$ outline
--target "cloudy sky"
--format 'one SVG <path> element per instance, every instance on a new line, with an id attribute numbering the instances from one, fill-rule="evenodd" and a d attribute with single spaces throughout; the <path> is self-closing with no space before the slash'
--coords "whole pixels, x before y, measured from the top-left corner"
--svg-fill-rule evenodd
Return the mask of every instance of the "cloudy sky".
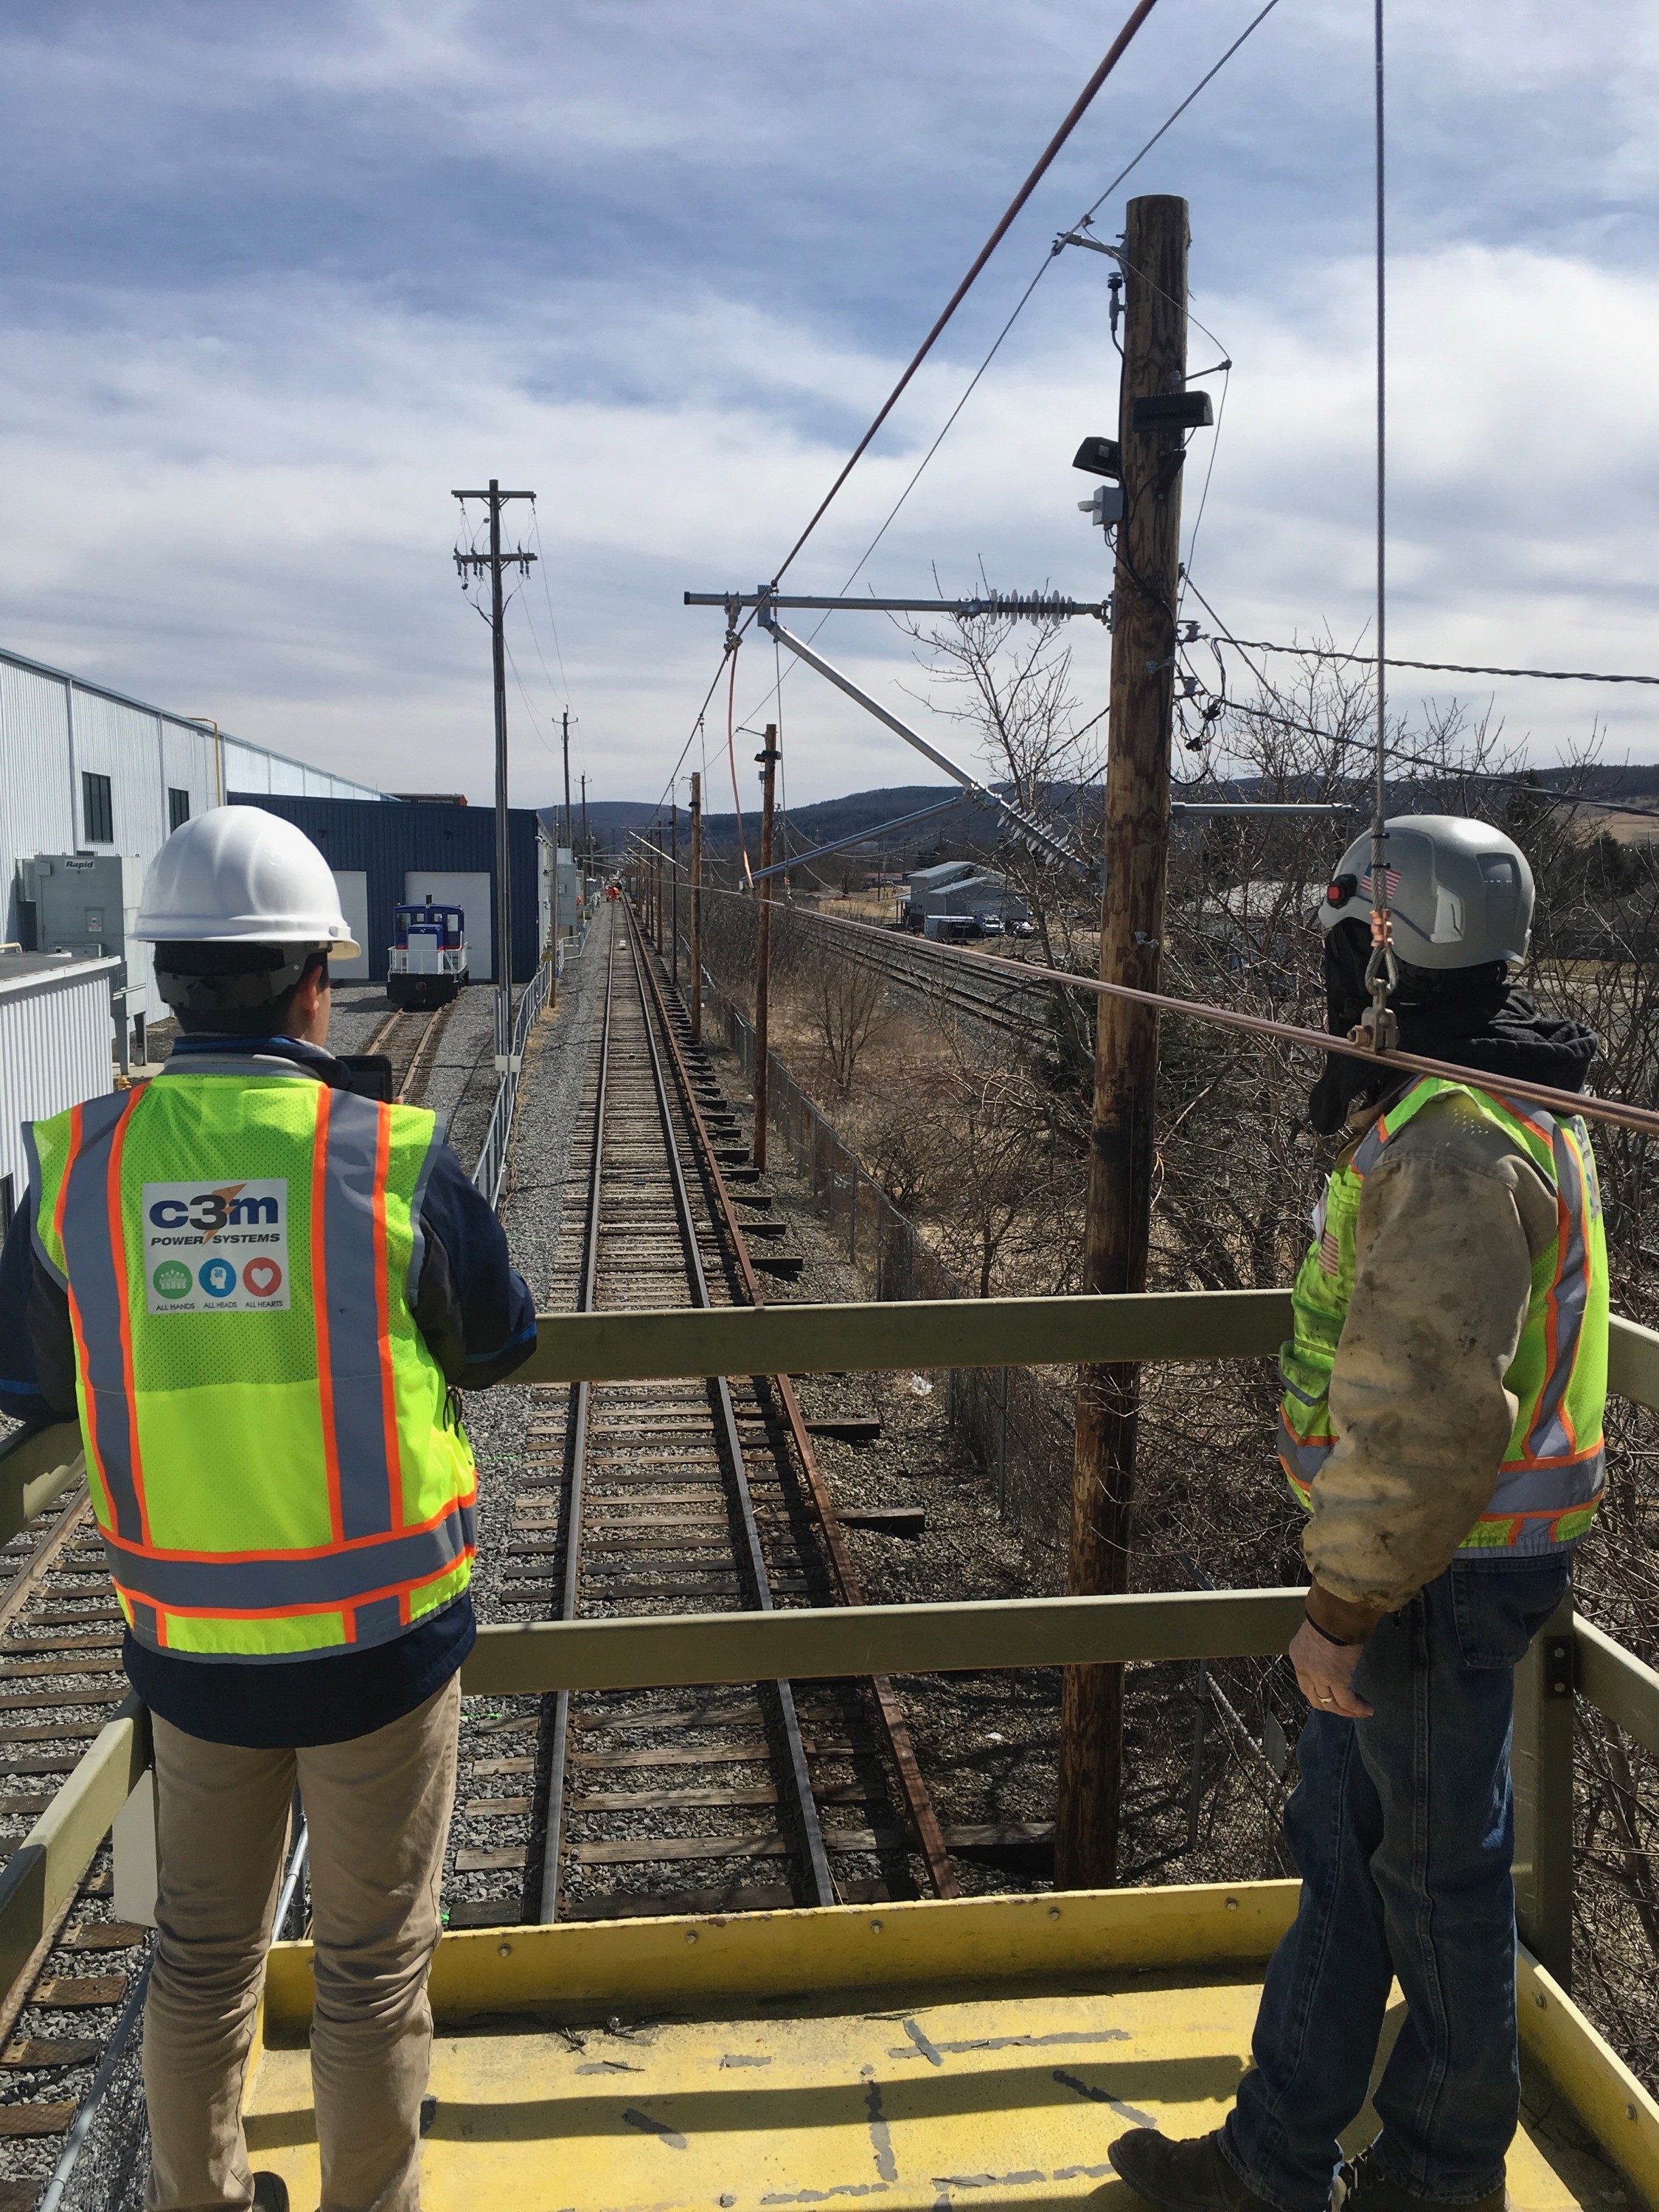
<path id="1" fill-rule="evenodd" d="M 0 643 L 380 783 L 489 792 L 487 635 L 453 576 L 454 487 L 497 477 L 540 495 L 529 542 L 544 558 L 509 614 L 515 798 L 555 795 L 554 721 L 568 698 L 577 768 L 599 797 L 657 797 L 718 663 L 721 617 L 680 605 L 684 587 L 753 586 L 775 564 L 1117 27 L 1127 0 L 730 0 L 720 9 L 661 0 L 63 0 L 1 19 Z M 1659 667 L 1654 619 L 1659 358 L 1659 17 L 1639 0 L 1390 0 L 1394 649 L 1419 658 L 1644 671 Z M 1182 192 L 1192 204 L 1194 308 L 1234 362 L 1192 573 L 1241 635 L 1362 637 L 1370 586 L 1370 9 L 1364 0 L 1285 0 L 1124 189 Z M 860 579 L 879 591 L 1042 584 L 1098 595 L 1105 565 L 1068 461 L 1079 435 L 1114 425 L 1104 259 L 1071 250 L 1058 259 Z M 1255 12 L 1261 0 L 1164 0 L 790 579 L 803 591 L 842 586 L 1047 250 Z M 929 772 L 805 672 L 782 694 L 791 797 L 800 800 Z M 1611 757 L 1659 758 L 1659 692 L 1471 682 L 1540 760 L 1602 726 Z M 896 704 L 927 684 L 879 617 L 840 616 L 820 641 Z M 1079 626 L 1078 685 L 1088 713 L 1103 701 L 1106 639 Z M 739 663 L 738 717 L 763 713 L 773 669 L 758 644 Z M 1201 477 L 1189 464 L 1188 538 Z"/>

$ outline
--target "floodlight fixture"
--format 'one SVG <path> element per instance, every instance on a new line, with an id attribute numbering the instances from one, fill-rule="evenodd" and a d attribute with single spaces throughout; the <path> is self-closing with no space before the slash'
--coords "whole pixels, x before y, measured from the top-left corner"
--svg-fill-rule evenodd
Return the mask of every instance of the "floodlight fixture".
<path id="1" fill-rule="evenodd" d="M 1083 440 L 1071 465 L 1079 471 L 1114 479 L 1120 477 L 1121 473 L 1121 446 L 1117 440 L 1101 436 L 1093 436 Z"/>

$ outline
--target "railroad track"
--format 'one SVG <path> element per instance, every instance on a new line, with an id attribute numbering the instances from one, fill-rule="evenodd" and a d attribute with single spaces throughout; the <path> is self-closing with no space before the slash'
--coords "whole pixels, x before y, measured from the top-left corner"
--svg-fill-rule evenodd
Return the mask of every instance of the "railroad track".
<path id="1" fill-rule="evenodd" d="M 432 1064 L 449 1019 L 459 1000 L 458 997 L 431 1011 L 394 1009 L 376 1026 L 364 1047 L 365 1054 L 384 1054 L 392 1060 L 395 1100 L 404 1103 L 416 1095 Z"/>
<path id="2" fill-rule="evenodd" d="M 452 1896 L 450 1924 L 787 1905 L 957 1891 L 950 1858 L 890 1684 L 818 1682 L 798 1698 L 788 1684 L 548 1698 L 539 1710 L 495 1715 L 466 1735 L 460 1823 L 468 1835 L 517 1831 L 523 1841 L 458 1849 L 453 1890 L 478 1877 L 521 1876 L 516 1897 Z M 505 1618 L 628 1616 L 858 1601 L 857 1583 L 788 1378 L 733 1382 L 599 1385 L 532 1393 L 531 1453 L 559 1468 L 557 1489 L 532 1485 L 517 1501 L 495 1601 Z M 570 1303 L 583 1310 L 758 1300 L 758 1275 L 797 1273 L 731 1109 L 690 1042 L 631 919 L 612 909 L 603 997 L 586 1103 L 588 1173 L 574 1246 Z M 501 1759 L 502 1729 L 520 1734 L 520 1757 Z"/>
<path id="3" fill-rule="evenodd" d="M 3 1557 L 15 1571 L 0 1595 L 0 1849 L 15 1850 L 127 1692 L 120 1665 L 121 1620 L 105 1571 L 102 1547 L 83 1486 L 49 1508 L 6 1547 Z M 28 2212 L 49 2176 L 149 1945 L 149 1928 L 114 1919 L 111 1901 L 112 1874 L 106 1845 L 0 2005 L 0 2212 Z"/>
<path id="4" fill-rule="evenodd" d="M 981 969 L 968 969 L 915 937 L 887 938 L 837 923 L 835 919 L 796 908 L 791 911 L 791 924 L 805 928 L 842 955 L 883 977 L 894 989 L 934 1009 L 943 1006 L 963 1018 L 1027 1042 L 1047 1024 L 1053 988 L 1020 978 L 1018 964 L 1011 960 L 1006 982 Z"/>

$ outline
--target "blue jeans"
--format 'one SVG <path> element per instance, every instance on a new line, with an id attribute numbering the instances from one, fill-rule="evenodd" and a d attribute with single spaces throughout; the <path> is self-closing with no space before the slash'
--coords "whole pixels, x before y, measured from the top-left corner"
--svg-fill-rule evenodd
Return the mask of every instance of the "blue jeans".
<path id="1" fill-rule="evenodd" d="M 1374 2100 L 1383 2129 L 1371 2156 L 1386 2176 L 1416 2196 L 1450 2206 L 1475 2202 L 1498 2185 L 1519 2112 L 1510 1755 L 1515 1665 L 1569 1588 L 1568 1554 L 1460 1560 L 1374 1632 L 1361 1656 L 1355 1686 L 1375 1715 L 1361 1722 L 1313 1712 L 1298 1741 L 1301 1780 L 1286 1808 L 1286 1832 L 1304 1881 L 1297 1920 L 1271 1960 L 1255 2033 L 1253 2059 L 1221 2136 L 1223 2152 L 1252 2191 L 1284 2212 L 1325 2212 L 1340 2153 L 1336 2139 L 1364 2104 L 1393 1979 L 1398 1977 L 1408 2011 Z"/>

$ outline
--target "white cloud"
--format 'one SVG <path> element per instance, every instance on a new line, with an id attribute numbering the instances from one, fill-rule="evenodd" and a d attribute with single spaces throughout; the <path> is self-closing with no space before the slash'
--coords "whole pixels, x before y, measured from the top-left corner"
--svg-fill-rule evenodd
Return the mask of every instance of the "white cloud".
<path id="1" fill-rule="evenodd" d="M 533 485 L 583 758 L 603 795 L 655 795 L 718 660 L 720 617 L 680 606 L 684 586 L 754 586 L 793 538 L 1102 37 L 1088 9 L 739 7 L 718 18 L 647 0 L 541 11 L 381 1 L 348 10 L 82 12 L 98 34 L 10 47 L 46 131 L 63 105 L 93 200 L 14 232 L 15 306 L 1 327 L 3 641 L 377 781 L 489 790 L 487 652 L 448 565 L 455 485 L 495 472 Z M 1658 441 L 1644 393 L 1659 330 L 1659 289 L 1622 208 L 1651 163 L 1655 32 L 1626 0 L 1571 27 L 1540 0 L 1449 9 L 1401 0 L 1393 21 L 1401 203 L 1393 288 L 1394 646 L 1422 657 L 1638 669 L 1649 664 Z M 1369 275 L 1364 264 L 1365 53 L 1350 9 L 1285 5 L 1146 171 L 1146 187 L 1191 191 L 1199 307 L 1236 361 L 1195 574 L 1246 635 L 1358 635 L 1369 617 Z M 1103 264 L 1062 258 L 864 576 L 880 589 L 996 583 L 1103 591 L 1102 550 L 1076 512 L 1075 439 L 1112 425 L 1115 362 L 1104 333 Z M 834 590 L 865 549 L 1079 187 L 1187 85 L 1243 20 L 1235 0 L 1194 0 L 1173 33 L 1153 23 L 1058 184 L 1011 242 L 791 576 L 800 589 Z M 805 672 L 784 692 L 794 799 L 933 774 Z M 1546 757 L 1603 712 L 1620 744 L 1650 756 L 1649 694 L 1504 688 L 1499 706 Z M 553 793 L 545 716 L 560 687 L 540 578 L 514 615 L 514 658 L 544 718 L 518 749 L 525 797 Z M 823 643 L 904 712 L 918 678 L 909 646 L 877 617 L 845 617 Z M 1079 626 L 1079 677 L 1091 712 L 1103 698 L 1107 640 Z M 738 714 L 764 710 L 770 650 L 748 645 Z M 1538 232 L 1518 243 L 1503 195 L 1524 170 Z M 1208 456 L 1200 438 L 1189 465 L 1189 522 Z"/>

